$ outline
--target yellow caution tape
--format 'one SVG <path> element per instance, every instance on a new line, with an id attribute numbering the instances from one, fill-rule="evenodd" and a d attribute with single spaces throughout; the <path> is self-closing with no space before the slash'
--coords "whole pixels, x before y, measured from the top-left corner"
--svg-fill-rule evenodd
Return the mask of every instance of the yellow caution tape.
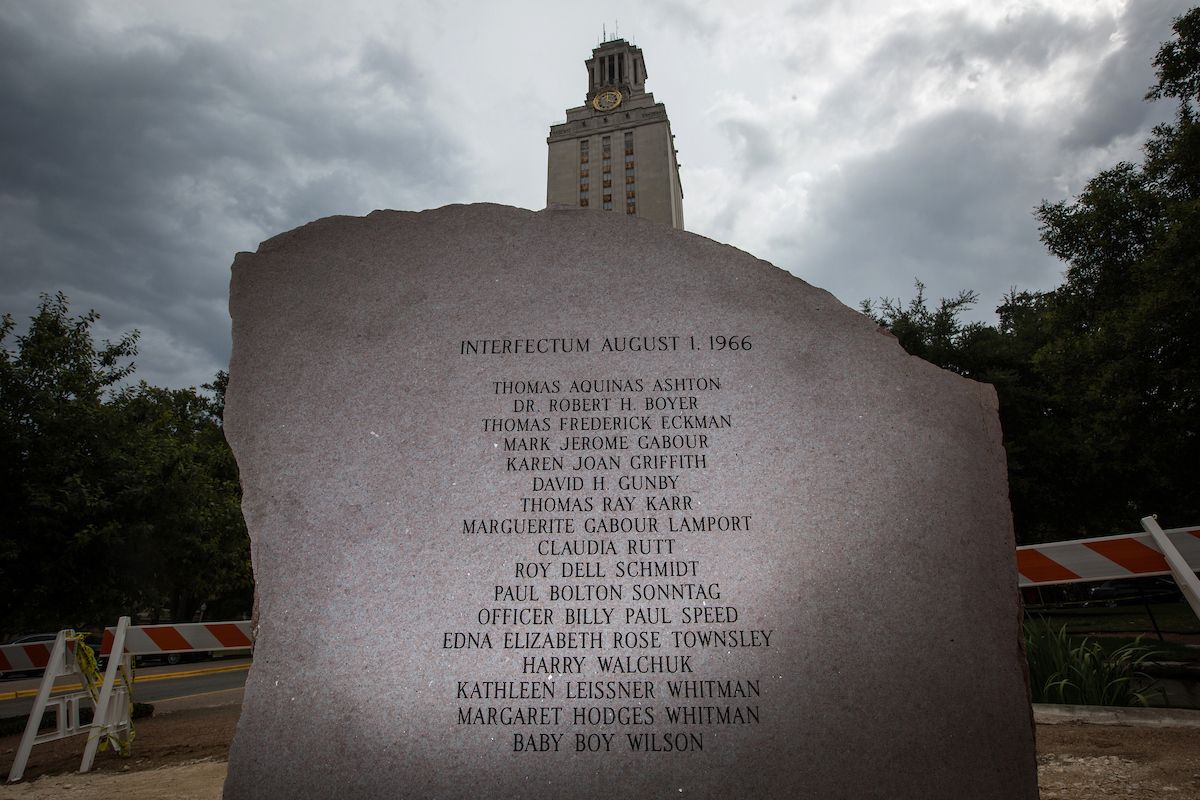
<path id="1" fill-rule="evenodd" d="M 85 686 L 93 702 L 96 717 L 100 715 L 98 684 L 102 683 L 94 650 L 85 642 L 86 634 L 78 633 L 69 633 L 68 637 L 76 640 L 75 654 L 77 666 L 84 679 Z M 126 674 L 123 664 L 117 667 L 126 690 L 129 707 L 129 736 L 127 740 L 122 740 L 113 734 L 104 726 L 93 723 L 94 732 L 90 736 L 101 736 L 98 749 L 104 751 L 110 738 L 122 756 L 129 756 L 134 735 L 134 730 L 132 722 L 133 714 L 132 683 L 136 676 L 136 665 L 131 658 L 130 667 L 131 674 Z M 119 657 L 110 653 L 110 658 Z"/>

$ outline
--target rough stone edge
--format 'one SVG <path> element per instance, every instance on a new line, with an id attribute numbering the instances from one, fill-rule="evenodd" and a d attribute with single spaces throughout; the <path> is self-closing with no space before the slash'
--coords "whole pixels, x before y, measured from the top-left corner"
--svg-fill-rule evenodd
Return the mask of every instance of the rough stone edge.
<path id="1" fill-rule="evenodd" d="M 955 380 L 976 384 L 979 404 L 985 428 L 985 437 L 994 443 L 1002 460 L 1006 462 L 1006 454 L 1000 442 L 1002 438 L 998 415 L 998 400 L 994 387 L 940 368 L 933 364 L 903 351 L 896 336 L 839 299 L 827 290 L 814 286 L 788 270 L 751 253 L 693 232 L 666 227 L 671 233 L 700 239 L 710 245 L 729 250 L 744 258 L 769 267 L 827 296 L 831 302 L 860 317 L 863 324 L 889 339 L 901 359 L 906 358 L 935 374 L 941 373 Z M 607 213 L 599 209 L 560 204 L 549 204 L 546 208 L 538 210 L 493 203 L 474 203 L 470 204 L 453 204 L 423 211 L 401 211 L 378 209 L 364 215 L 334 215 L 318 219 L 262 241 L 256 252 L 240 252 L 235 255 L 235 267 L 238 259 L 262 255 L 284 247 L 318 232 L 324 224 L 337 224 L 344 220 L 361 221 L 382 214 L 417 215 L 486 206 L 530 214 L 564 214 Z M 630 219 L 622 215 L 618 218 L 622 224 L 660 225 L 641 218 Z M 1029 725 L 1046 722 L 1037 716 L 1035 707 L 1030 707 Z M 256 634 L 258 627 L 258 597 L 256 591 L 253 623 Z M 1135 724 L 1124 722 L 1106 722 L 1096 724 Z M 1021 614 L 1021 605 L 1016 601 L 1015 608 Z M 1022 651 L 1024 646 L 1023 637 L 1018 637 Z M 1118 713 L 1126 709 L 1109 709 Z M 1015 574 L 1015 554 L 1012 559 Z M 1010 538 L 1012 533 L 1010 520 Z"/>
<path id="2" fill-rule="evenodd" d="M 1033 714 L 1037 723 L 1050 725 L 1072 723 L 1082 724 L 1169 728 L 1200 728 L 1200 710 L 1164 708 L 1082 706 L 1055 704 L 1033 704 Z"/>

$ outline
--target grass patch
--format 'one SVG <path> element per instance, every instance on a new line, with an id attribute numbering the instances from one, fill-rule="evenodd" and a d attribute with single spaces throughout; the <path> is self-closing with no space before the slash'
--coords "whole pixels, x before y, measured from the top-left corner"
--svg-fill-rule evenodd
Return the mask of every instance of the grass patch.
<path id="1" fill-rule="evenodd" d="M 29 714 L 4 718 L 0 718 L 0 737 L 23 734 L 28 722 Z M 57 709 L 51 708 L 44 712 L 38 728 L 39 732 L 54 729 L 57 724 Z M 153 704 L 139 703 L 133 703 L 132 720 L 135 720 L 152 716 L 154 708 Z M 81 724 L 89 724 L 93 718 L 95 712 L 89 707 L 80 708 L 79 716 Z"/>
<path id="2" fill-rule="evenodd" d="M 1035 703 L 1106 706 L 1147 706 L 1149 698 L 1162 692 L 1154 680 L 1140 669 L 1143 663 L 1155 656 L 1155 650 L 1138 639 L 1128 643 L 1107 647 L 1095 639 L 1069 637 L 1064 626 L 1057 629 L 1043 620 L 1026 624 L 1025 633 L 1033 699 Z"/>
<path id="3" fill-rule="evenodd" d="M 1055 627 L 1065 626 L 1068 634 L 1118 633 L 1124 632 L 1145 633 L 1154 631 L 1154 620 L 1163 633 L 1200 634 L 1200 620 L 1187 603 L 1149 604 L 1154 616 L 1153 622 L 1144 605 L 1130 605 L 1111 607 L 1095 607 L 1039 610 L 1026 610 L 1029 618 L 1044 621 Z"/>

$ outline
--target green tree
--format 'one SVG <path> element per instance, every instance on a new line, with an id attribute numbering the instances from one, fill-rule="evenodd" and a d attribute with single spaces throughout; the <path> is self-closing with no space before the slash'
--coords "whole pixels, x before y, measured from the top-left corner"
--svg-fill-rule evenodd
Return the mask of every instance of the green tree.
<path id="1" fill-rule="evenodd" d="M 142 606 L 157 609 L 160 600 L 168 601 L 172 620 L 190 620 L 201 602 L 212 597 L 244 593 L 252 588 L 248 537 L 240 508 L 241 495 L 237 467 L 214 412 L 214 403 L 192 390 L 168 390 L 142 384 L 120 393 L 114 400 L 124 424 L 127 461 L 120 481 L 122 520 L 126 541 L 126 577 L 135 578 Z"/>
<path id="2" fill-rule="evenodd" d="M 1061 499 L 1065 495 L 1073 496 L 1083 488 L 1075 479 L 1079 469 L 1063 467 L 1078 460 L 1079 455 L 1063 425 L 1064 412 L 1053 404 L 1052 396 L 1034 365 L 1034 355 L 1047 341 L 1044 316 L 1046 298 L 1044 294 L 1011 292 L 998 309 L 999 325 L 991 326 L 978 322 L 964 323 L 960 317 L 977 301 L 974 292 L 965 291 L 951 299 L 943 299 L 931 310 L 921 282 L 917 282 L 915 297 L 905 306 L 900 300 L 882 299 L 877 310 L 868 300 L 861 304 L 862 310 L 877 323 L 892 332 L 906 351 L 970 378 L 996 387 L 1008 465 L 1010 494 L 1018 543 L 1037 541 L 1070 527 L 1072 520 Z"/>
<path id="3" fill-rule="evenodd" d="M 1192 107 L 1200 80 L 1200 7 L 1175 20 L 1176 41 L 1164 44 L 1155 60 L 1159 81 L 1146 97 L 1179 99 L 1174 125 L 1158 125 L 1146 146 L 1142 165 L 1123 163 L 1094 177 L 1075 201 L 1042 204 L 1037 211 L 1043 239 L 1052 253 L 1068 263 L 1064 284 L 1049 295 L 1046 316 L 1049 340 L 1035 355 L 1036 368 L 1053 387 L 1055 404 L 1069 410 L 1075 437 L 1090 451 L 1093 513 L 1107 519 L 1107 530 L 1094 530 L 1095 534 L 1134 528 L 1139 517 L 1155 511 L 1180 524 L 1190 523 L 1200 515 L 1200 451 L 1196 437 L 1200 427 L 1200 318 L 1195 303 L 1200 294 L 1200 135 Z"/>
<path id="4" fill-rule="evenodd" d="M 221 430 L 217 402 L 190 390 L 165 390 L 145 385 L 120 388 L 133 371 L 137 331 L 96 348 L 89 330 L 97 314 L 71 318 L 64 295 L 44 296 L 27 332 L 8 346 L 15 327 L 9 314 L 0 323 L 0 497 L 5 503 L 5 522 L 0 528 L 0 632 L 113 623 L 119 614 L 157 608 L 167 600 L 176 618 L 189 618 L 198 602 L 215 594 L 246 592 L 251 584 L 248 541 L 241 515 L 237 470 Z"/>
<path id="5" fill-rule="evenodd" d="M 1200 293 L 1200 130 L 1193 107 L 1200 93 L 1200 8 L 1175 19 L 1176 40 L 1164 44 L 1155 61 L 1159 79 L 1146 99 L 1176 98 L 1179 102 L 1174 124 L 1157 126 L 1146 145 L 1142 165 L 1122 163 L 1094 177 L 1075 200 L 1042 204 L 1036 211 L 1045 245 L 1068 264 L 1062 285 L 1049 293 L 1011 293 L 999 308 L 1000 325 L 962 324 L 957 317 L 976 299 L 969 291 L 928 310 L 921 284 L 907 309 L 898 301 L 882 301 L 879 313 L 866 302 L 863 310 L 895 333 L 906 350 L 968 377 L 996 385 L 1009 467 L 1010 494 L 1018 543 L 1102 535 L 1137 529 L 1139 517 L 1159 512 L 1170 525 L 1200 521 L 1200 316 L 1195 305 Z"/>
<path id="6" fill-rule="evenodd" d="M 112 552 L 122 533 L 114 515 L 112 477 L 120 447 L 120 419 L 114 408 L 104 402 L 107 391 L 133 371 L 127 359 L 136 354 L 137 332 L 95 349 L 89 329 L 97 315 L 70 318 L 65 297 L 61 294 L 44 298 L 27 334 L 16 338 L 16 351 L 5 348 L 0 363 L 0 464 L 5 515 L 0 548 L 0 629 L 9 630 L 57 624 L 57 619 L 76 621 L 116 606 L 120 594 L 114 591 Z M 0 342 L 7 342 L 15 326 L 10 314 L 0 324 Z"/>
<path id="7" fill-rule="evenodd" d="M 963 324 L 958 316 L 978 302 L 974 291 L 963 291 L 954 299 L 943 298 L 936 309 L 930 309 L 925 294 L 925 285 L 917 279 L 915 296 L 906 307 L 900 299 L 881 298 L 877 310 L 869 299 L 862 301 L 860 307 L 863 313 L 895 335 L 906 352 L 916 355 L 941 367 L 967 375 L 972 368 L 965 360 L 969 350 L 969 343 L 986 327 L 981 323 Z"/>

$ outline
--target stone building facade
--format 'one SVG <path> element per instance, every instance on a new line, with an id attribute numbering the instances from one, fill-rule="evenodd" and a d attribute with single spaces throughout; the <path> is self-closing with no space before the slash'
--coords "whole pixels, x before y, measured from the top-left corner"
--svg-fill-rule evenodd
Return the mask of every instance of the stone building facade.
<path id="1" fill-rule="evenodd" d="M 655 102 L 652 93 L 645 92 L 646 70 L 641 50 L 620 38 L 601 43 L 585 63 L 588 70 L 588 88 L 585 105 L 567 110 L 567 122 L 551 126 L 548 144 L 547 204 L 578 205 L 637 216 L 683 229 L 683 194 L 673 137 L 664 104 Z"/>

